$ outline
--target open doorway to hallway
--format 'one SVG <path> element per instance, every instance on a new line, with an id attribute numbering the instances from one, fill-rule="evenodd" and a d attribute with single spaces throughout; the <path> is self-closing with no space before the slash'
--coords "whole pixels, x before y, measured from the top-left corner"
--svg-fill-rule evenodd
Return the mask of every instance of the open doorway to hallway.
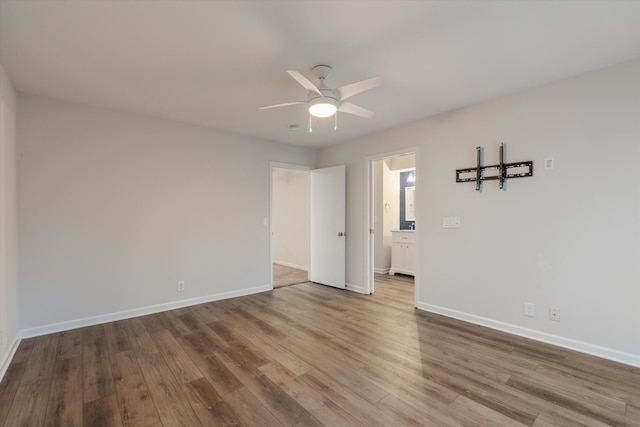
<path id="1" fill-rule="evenodd" d="M 370 193 L 368 209 L 370 229 L 368 244 L 369 262 L 369 289 L 372 294 L 377 286 L 382 286 L 394 277 L 415 289 L 415 277 L 417 273 L 417 249 L 415 189 L 416 185 L 416 158 L 415 151 L 368 159 L 370 181 L 369 185 Z"/>
<path id="2" fill-rule="evenodd" d="M 309 192 L 309 170 L 290 167 L 272 167 L 272 207 L 271 222 L 272 244 L 272 283 L 275 288 L 308 282 L 309 260 L 309 209 L 310 205 Z"/>

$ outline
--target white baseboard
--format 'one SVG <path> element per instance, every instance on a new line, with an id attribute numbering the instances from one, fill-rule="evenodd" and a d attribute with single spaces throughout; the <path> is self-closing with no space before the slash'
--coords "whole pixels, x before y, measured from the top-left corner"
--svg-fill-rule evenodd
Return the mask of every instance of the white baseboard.
<path id="1" fill-rule="evenodd" d="M 423 310 L 479 325 L 542 342 L 588 354 L 632 366 L 640 367 L 640 356 L 633 354 L 619 351 L 584 342 L 542 332 L 466 313 L 434 305 L 418 302 L 417 308 Z"/>
<path id="2" fill-rule="evenodd" d="M 273 263 L 285 266 L 286 267 L 294 268 L 297 269 L 305 271 L 307 271 L 309 270 L 308 266 L 303 266 L 288 262 L 279 260 L 274 260 Z"/>
<path id="3" fill-rule="evenodd" d="M 200 297 L 176 301 L 128 310 L 85 318 L 51 324 L 22 330 L 20 334 L 20 338 L 29 338 L 84 327 L 151 314 L 214 301 L 232 298 L 268 291 L 272 289 L 270 285 L 261 286 Z"/>
<path id="4" fill-rule="evenodd" d="M 388 274 L 390 270 L 390 268 L 378 269 L 380 268 L 374 268 L 374 273 L 381 274 Z"/>
<path id="5" fill-rule="evenodd" d="M 0 380 L 1 382 L 16 352 L 18 347 L 21 340 L 19 331 L 14 338 L 8 351 L 3 357 L 0 364 Z"/>
<path id="6" fill-rule="evenodd" d="M 346 283 L 346 290 L 347 290 L 362 294 L 368 294 L 365 287 L 357 285 Z"/>

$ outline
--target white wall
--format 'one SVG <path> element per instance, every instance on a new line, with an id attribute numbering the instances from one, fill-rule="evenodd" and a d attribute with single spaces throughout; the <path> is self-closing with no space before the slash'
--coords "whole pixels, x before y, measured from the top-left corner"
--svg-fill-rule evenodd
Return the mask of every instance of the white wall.
<path id="1" fill-rule="evenodd" d="M 389 267 L 386 262 L 384 243 L 384 201 L 383 197 L 384 193 L 383 188 L 383 160 L 375 160 L 372 164 L 373 189 L 372 206 L 373 224 L 375 232 L 373 237 L 374 253 L 374 271 L 377 273 L 386 273 Z"/>
<path id="2" fill-rule="evenodd" d="M 392 237 L 391 231 L 395 231 L 400 229 L 400 172 L 391 168 L 385 170 L 385 193 L 387 201 L 390 206 L 389 212 L 386 213 L 385 218 L 385 235 L 388 239 L 389 257 L 391 257 Z"/>
<path id="3" fill-rule="evenodd" d="M 408 163 L 412 168 L 416 161 L 413 155 L 390 157 L 372 162 L 374 195 L 373 205 L 374 213 L 374 269 L 375 273 L 387 274 L 391 266 L 392 240 L 391 231 L 399 229 L 400 205 L 400 195 L 399 191 L 400 183 L 400 172 L 392 169 L 398 165 L 403 169 Z"/>
<path id="4" fill-rule="evenodd" d="M 406 155 L 395 156 L 390 159 L 391 163 L 390 168 L 393 170 L 404 170 L 411 169 L 415 168 L 415 154 L 408 154 Z"/>
<path id="5" fill-rule="evenodd" d="M 9 359 L 18 341 L 17 284 L 17 170 L 16 145 L 16 92 L 3 67 L 0 64 L 0 380 L 8 366 Z"/>
<path id="6" fill-rule="evenodd" d="M 268 289 L 270 281 L 269 228 L 262 221 L 270 215 L 270 161 L 315 166 L 315 150 L 230 134 L 193 126 L 142 117 L 38 97 L 19 94 L 18 98 L 19 182 L 19 284 L 20 326 L 32 334 L 108 319 L 114 312 L 118 316 L 139 314 L 143 307 L 169 308 L 181 300 L 225 297 Z M 176 282 L 186 281 L 186 291 L 177 294 Z"/>
<path id="7" fill-rule="evenodd" d="M 419 257 L 418 307 L 640 366 L 640 178 L 638 174 L 640 158 L 640 59 L 410 124 L 319 151 L 319 166 L 347 164 L 347 213 L 347 282 L 364 287 L 364 158 L 417 145 L 417 190 Z M 473 183 L 455 183 L 455 169 L 475 166 L 475 145 L 485 145 L 485 165 L 498 161 L 497 143 L 506 142 L 506 161 L 534 160 L 534 177 L 508 180 L 507 191 L 498 191 L 495 181 L 486 182 L 482 193 L 475 193 Z M 442 216 L 460 216 L 462 229 L 442 229 Z M 523 317 L 523 302 L 535 302 L 538 317 Z M 548 321 L 548 307 L 561 308 L 561 322 Z M 552 170 L 542 169 L 546 157 L 554 157 L 556 167 Z"/>
<path id="8" fill-rule="evenodd" d="M 309 172 L 301 170 L 274 168 L 272 174 L 272 222 L 274 262 L 284 265 L 308 271 L 309 263 Z"/>
<path id="9" fill-rule="evenodd" d="M 386 274 L 390 267 L 390 256 L 388 256 L 385 238 L 386 231 L 384 226 L 385 222 L 385 204 L 387 201 L 385 198 L 385 168 L 388 172 L 388 167 L 383 159 L 372 161 L 373 187 L 373 197 L 372 201 L 374 228 L 375 231 L 373 239 L 374 249 L 374 271 L 377 273 Z"/>
<path id="10" fill-rule="evenodd" d="M 384 213 L 384 222 L 383 227 L 385 255 L 385 261 L 390 269 L 392 262 L 392 255 L 393 237 L 391 231 L 399 230 L 399 221 L 400 207 L 399 203 L 400 197 L 399 191 L 400 177 L 398 172 L 391 169 L 393 158 L 389 159 L 385 159 L 383 168 L 384 182 L 384 201 L 389 207 Z"/>

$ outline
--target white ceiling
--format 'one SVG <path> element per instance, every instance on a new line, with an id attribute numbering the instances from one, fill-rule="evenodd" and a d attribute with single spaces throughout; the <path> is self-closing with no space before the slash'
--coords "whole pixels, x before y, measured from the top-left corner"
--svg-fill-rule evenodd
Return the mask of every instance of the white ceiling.
<path id="1" fill-rule="evenodd" d="M 0 60 L 18 91 L 190 123 L 300 145 L 322 147 L 446 111 L 635 58 L 640 56 L 640 1 L 187 1 L 48 1 L 0 0 Z M 327 63 L 335 69 L 326 81 L 332 88 L 377 75 L 383 78 L 383 86 L 355 96 L 350 101 L 376 112 L 371 120 L 340 113 L 336 132 L 331 118 L 314 125 L 314 133 L 306 132 L 308 114 L 303 105 L 260 111 L 259 106 L 306 99 L 306 91 L 286 73 L 287 68 L 298 70 L 315 82 L 310 67 Z M 301 126 L 299 131 L 288 130 L 291 123 Z"/>

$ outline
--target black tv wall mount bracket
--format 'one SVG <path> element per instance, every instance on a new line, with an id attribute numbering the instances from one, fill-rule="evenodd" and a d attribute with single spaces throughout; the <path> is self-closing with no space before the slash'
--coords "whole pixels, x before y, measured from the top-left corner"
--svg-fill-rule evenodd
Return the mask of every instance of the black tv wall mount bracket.
<path id="1" fill-rule="evenodd" d="M 499 165 L 482 166 L 482 155 L 483 150 L 482 146 L 476 146 L 477 156 L 477 166 L 473 168 L 456 169 L 456 182 L 476 182 L 475 191 L 481 191 L 483 181 L 492 180 L 499 180 L 499 190 L 505 190 L 505 183 L 508 178 L 516 178 L 533 176 L 533 161 L 509 163 L 504 163 L 504 143 L 499 143 Z M 493 175 L 484 174 L 486 172 L 493 172 Z"/>

